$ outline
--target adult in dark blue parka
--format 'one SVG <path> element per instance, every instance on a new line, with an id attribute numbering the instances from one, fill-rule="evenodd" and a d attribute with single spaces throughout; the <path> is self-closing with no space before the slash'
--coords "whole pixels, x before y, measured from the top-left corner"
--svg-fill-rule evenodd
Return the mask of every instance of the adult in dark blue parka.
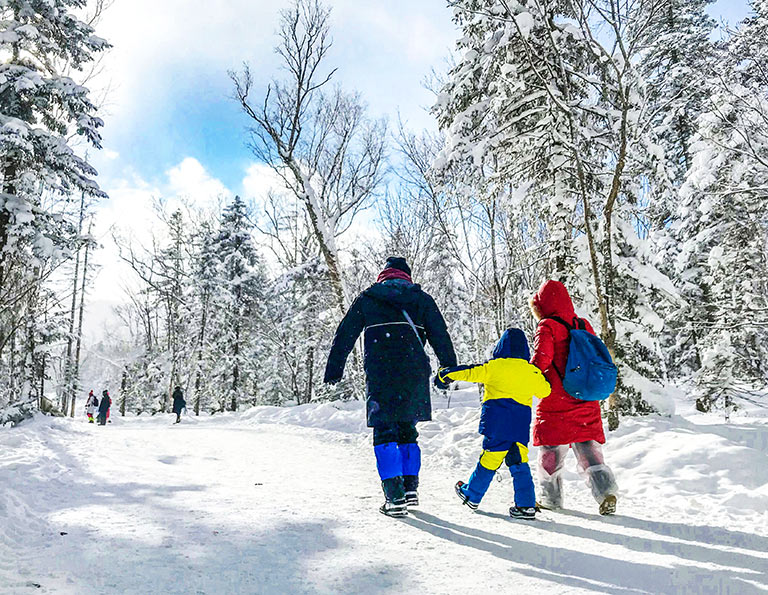
<path id="1" fill-rule="evenodd" d="M 180 386 L 175 386 L 172 396 L 173 400 L 172 408 L 172 412 L 176 414 L 176 419 L 175 423 L 180 423 L 181 413 L 186 407 L 186 402 L 184 398 L 183 392 Z"/>
<path id="2" fill-rule="evenodd" d="M 434 300 L 411 280 L 409 267 L 403 258 L 393 257 L 388 259 L 375 284 L 361 293 L 352 305 L 337 329 L 325 371 L 325 382 L 333 384 L 341 380 L 346 360 L 360 334 L 364 331 L 364 363 L 367 390 L 366 409 L 368 426 L 373 428 L 374 450 L 386 500 L 380 511 L 391 516 L 407 515 L 406 498 L 409 505 L 418 504 L 417 488 L 420 465 L 420 450 L 417 443 L 416 422 L 431 420 L 430 378 L 431 368 L 423 346 L 428 340 L 442 366 L 456 366 L 455 352 L 443 318 Z"/>
<path id="3" fill-rule="evenodd" d="M 102 394 L 102 398 L 99 405 L 98 414 L 98 421 L 99 425 L 105 425 L 109 415 L 109 411 L 111 404 L 111 399 L 107 390 L 104 390 Z"/>

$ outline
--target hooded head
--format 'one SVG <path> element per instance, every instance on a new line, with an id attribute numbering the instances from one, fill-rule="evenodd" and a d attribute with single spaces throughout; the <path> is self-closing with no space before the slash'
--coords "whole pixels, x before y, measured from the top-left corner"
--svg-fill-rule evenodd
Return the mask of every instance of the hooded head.
<path id="1" fill-rule="evenodd" d="M 527 339 L 523 331 L 517 328 L 510 328 L 504 332 L 495 347 L 492 355 L 493 359 L 502 358 L 514 358 L 530 360 L 530 352 Z"/>
<path id="2" fill-rule="evenodd" d="M 377 283 L 393 279 L 401 279 L 412 283 L 411 274 L 411 270 L 404 258 L 400 257 L 389 257 L 386 262 L 384 268 L 377 278 Z"/>
<path id="3" fill-rule="evenodd" d="M 532 298 L 530 303 L 535 315 L 539 318 L 546 318 L 556 316 L 566 321 L 571 321 L 576 316 L 571 298 L 566 288 L 561 282 L 552 280 L 546 280 Z"/>
<path id="4" fill-rule="evenodd" d="M 108 397 L 109 395 L 108 390 L 104 390 L 102 394 L 104 397 Z"/>

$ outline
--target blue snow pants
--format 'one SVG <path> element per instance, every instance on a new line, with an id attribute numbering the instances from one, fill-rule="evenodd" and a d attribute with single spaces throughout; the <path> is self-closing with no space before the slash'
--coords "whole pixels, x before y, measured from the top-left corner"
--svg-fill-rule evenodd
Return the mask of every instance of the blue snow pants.
<path id="1" fill-rule="evenodd" d="M 388 500 L 394 500 L 404 497 L 404 491 L 416 491 L 418 487 L 418 476 L 421 464 L 421 452 L 417 442 L 418 435 L 415 422 L 399 422 L 390 424 L 373 427 L 373 444 L 377 463 L 377 467 L 385 494 Z"/>
<path id="2" fill-rule="evenodd" d="M 502 463 L 506 463 L 509 468 L 513 481 L 515 506 L 522 507 L 535 507 L 535 489 L 528 461 L 528 449 L 527 445 L 517 442 L 506 440 L 501 440 L 490 437 L 484 437 L 483 444 L 483 452 L 478 463 L 467 484 L 461 487 L 471 503 L 479 504 L 488 489 L 496 471 L 501 467 Z"/>

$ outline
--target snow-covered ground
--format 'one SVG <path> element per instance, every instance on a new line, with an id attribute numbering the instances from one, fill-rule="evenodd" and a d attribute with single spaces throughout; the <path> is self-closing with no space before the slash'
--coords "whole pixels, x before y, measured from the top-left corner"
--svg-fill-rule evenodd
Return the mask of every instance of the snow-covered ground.
<path id="1" fill-rule="evenodd" d="M 478 514 L 460 505 L 452 490 L 455 481 L 467 478 L 480 452 L 476 391 L 468 390 L 455 397 L 450 409 L 437 401 L 434 421 L 419 425 L 424 456 L 420 509 L 405 520 L 390 519 L 376 512 L 382 499 L 361 403 L 320 404 L 287 409 L 257 408 L 241 414 L 185 419 L 175 427 L 168 417 L 116 419 L 105 428 L 82 421 L 39 417 L 14 429 L 0 429 L 0 593 L 474 593 L 748 593 L 768 591 L 768 419 L 742 416 L 725 425 L 720 417 L 684 412 L 671 418 L 655 417 L 625 420 L 620 430 L 610 435 L 606 451 L 621 487 L 618 515 L 601 518 L 572 461 L 566 477 L 566 512 L 542 512 L 536 522 L 512 521 L 505 515 L 511 499 L 511 482 L 506 476 L 493 484 Z"/>

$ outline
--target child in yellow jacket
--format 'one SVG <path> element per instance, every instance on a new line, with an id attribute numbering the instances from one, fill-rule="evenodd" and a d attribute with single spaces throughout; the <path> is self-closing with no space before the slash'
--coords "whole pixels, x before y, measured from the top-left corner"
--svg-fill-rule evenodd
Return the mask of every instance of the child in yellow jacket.
<path id="1" fill-rule="evenodd" d="M 511 328 L 505 331 L 495 347 L 492 359 L 483 364 L 440 369 L 435 379 L 436 387 L 446 388 L 451 381 L 458 380 L 485 384 L 485 390 L 481 413 L 479 431 L 484 437 L 482 455 L 468 482 L 458 481 L 455 488 L 461 501 L 473 510 L 477 509 L 497 470 L 505 462 L 509 468 L 513 479 L 515 506 L 511 507 L 509 513 L 514 518 L 535 519 L 535 490 L 528 462 L 528 447 L 531 419 L 532 397 L 546 398 L 552 389 L 539 369 L 528 363 L 530 355 L 527 339 L 521 329 Z"/>

